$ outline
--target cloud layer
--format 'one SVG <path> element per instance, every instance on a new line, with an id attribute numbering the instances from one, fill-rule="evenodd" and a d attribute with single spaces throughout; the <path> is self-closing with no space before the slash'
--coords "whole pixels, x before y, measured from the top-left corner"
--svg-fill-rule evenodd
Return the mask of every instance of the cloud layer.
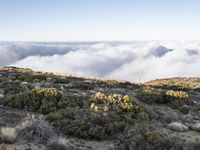
<path id="1" fill-rule="evenodd" d="M 188 42 L 178 41 L 174 42 L 166 41 L 137 41 L 133 42 L 98 42 L 54 43 L 26 43 L 0 42 L 0 66 L 11 65 L 22 67 L 26 67 L 38 70 L 47 71 L 60 72 L 93 76 L 141 82 L 159 78 L 179 76 L 200 76 L 200 41 L 192 41 Z"/>

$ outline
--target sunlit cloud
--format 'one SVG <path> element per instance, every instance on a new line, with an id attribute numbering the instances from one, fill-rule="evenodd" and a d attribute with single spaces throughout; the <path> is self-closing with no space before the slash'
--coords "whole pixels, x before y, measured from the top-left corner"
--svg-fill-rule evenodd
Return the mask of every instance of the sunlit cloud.
<path id="1" fill-rule="evenodd" d="M 144 42 L 140 41 L 134 42 L 115 42 L 69 43 L 0 43 L 0 66 L 11 65 L 22 67 L 26 67 L 38 70 L 56 72 L 60 72 L 72 74 L 87 75 L 99 77 L 117 79 L 141 82 L 154 79 L 161 78 L 179 76 L 200 76 L 200 42 L 196 41 L 187 42 L 179 41 L 150 41 Z"/>

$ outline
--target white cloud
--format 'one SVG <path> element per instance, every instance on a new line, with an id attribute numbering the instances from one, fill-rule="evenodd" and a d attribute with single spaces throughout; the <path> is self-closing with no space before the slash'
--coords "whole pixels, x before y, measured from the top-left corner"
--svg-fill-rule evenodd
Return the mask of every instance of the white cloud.
<path id="1" fill-rule="evenodd" d="M 137 41 L 133 42 L 119 42 L 77 43 L 4 43 L 0 43 L 0 66 L 9 65 L 13 65 L 21 67 L 28 67 L 34 69 L 46 71 L 63 72 L 73 74 L 79 74 L 118 79 L 134 81 L 145 81 L 160 78 L 179 76 L 200 76 L 200 41 L 194 41 L 189 42 L 179 41 L 148 41 L 146 42 Z"/>

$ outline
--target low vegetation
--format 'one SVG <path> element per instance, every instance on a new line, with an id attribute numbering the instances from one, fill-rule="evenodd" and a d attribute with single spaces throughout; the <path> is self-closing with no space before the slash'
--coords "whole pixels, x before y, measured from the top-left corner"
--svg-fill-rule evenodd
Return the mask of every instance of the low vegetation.
<path id="1" fill-rule="evenodd" d="M 137 149 L 141 150 L 144 149 L 150 150 L 154 150 L 156 149 L 161 150 L 165 149 L 166 150 L 173 149 L 175 146 L 175 144 L 167 135 L 159 133 L 159 131 L 157 131 L 155 126 L 149 125 L 147 125 L 147 126 L 143 128 L 138 131 L 137 132 L 131 139 L 131 141 L 135 143 L 136 150 Z"/>
<path id="2" fill-rule="evenodd" d="M 44 114 L 47 114 L 56 110 L 58 101 L 60 100 L 61 96 L 61 94 L 56 89 L 52 88 L 44 88 L 38 87 L 30 91 L 16 94 L 12 95 L 6 97 L 6 105 L 11 107 L 14 108 L 27 109 L 31 111 L 38 111 Z"/>
<path id="3" fill-rule="evenodd" d="M 157 87 L 169 89 L 177 91 L 188 91 L 190 89 L 196 89 L 200 88 L 200 79 L 198 78 L 189 78 L 178 77 L 174 78 L 162 79 L 146 82 L 145 85 Z"/>
<path id="4" fill-rule="evenodd" d="M 103 80 L 92 78 L 84 78 L 64 75 L 60 76 L 49 73 L 35 72 L 29 69 L 7 68 L 11 74 L 5 72 L 0 70 L 0 108 L 1 119 L 0 142 L 6 144 L 13 143 L 18 144 L 22 141 L 29 143 L 34 143 L 44 145 L 48 149 L 56 149 L 60 150 L 69 149 L 95 149 L 102 146 L 102 150 L 109 147 L 112 149 L 142 149 L 152 150 L 156 149 L 161 150 L 188 148 L 198 149 L 199 143 L 196 139 L 200 139 L 198 135 L 200 131 L 199 103 L 199 91 L 197 88 L 200 84 L 199 80 L 187 79 L 183 78 L 182 82 L 178 78 L 173 80 L 167 79 L 163 81 L 156 80 L 156 84 L 149 86 L 111 80 Z"/>
<path id="5" fill-rule="evenodd" d="M 111 138 L 118 133 L 123 132 L 126 127 L 133 124 L 140 119 L 144 119 L 145 118 L 141 115 L 145 113 L 145 109 L 136 104 L 126 95 L 116 94 L 106 95 L 102 93 L 97 93 L 89 98 L 90 99 L 84 98 L 86 99 L 82 98 L 80 103 L 80 97 L 65 97 L 63 100 L 64 105 L 62 105 L 62 109 L 55 112 L 50 113 L 47 118 L 53 125 L 62 129 L 64 133 L 78 137 L 89 139 L 107 139 Z"/>
<path id="6" fill-rule="evenodd" d="M 25 109 L 36 112 L 37 110 L 43 114 L 47 114 L 47 119 L 56 127 L 60 128 L 65 134 L 83 138 L 88 139 L 106 139 L 110 138 L 116 134 L 124 131 L 125 127 L 130 126 L 135 122 L 144 118 L 145 118 L 145 110 L 140 106 L 130 99 L 129 95 L 115 94 L 104 94 L 99 92 L 95 94 L 90 97 L 82 97 L 74 95 L 69 95 L 65 96 L 60 93 L 57 89 L 51 88 L 44 88 L 38 87 L 30 91 L 12 95 L 6 96 L 6 105 L 15 108 Z"/>
<path id="7" fill-rule="evenodd" d="M 164 97 L 164 92 L 161 90 L 159 90 L 148 86 L 146 87 L 142 87 L 139 91 L 137 95 L 138 99 L 143 101 L 149 104 L 158 103 L 166 103 L 166 99 Z"/>
<path id="8" fill-rule="evenodd" d="M 165 94 L 166 95 L 166 99 L 167 99 L 171 107 L 176 108 L 180 107 L 184 108 L 182 107 L 185 103 L 186 105 L 188 100 L 188 96 L 187 92 L 181 91 L 168 90 Z"/>
<path id="9" fill-rule="evenodd" d="M 8 127 L 5 127 L 1 128 L 0 136 L 2 141 L 2 142 L 9 143 L 14 143 L 14 142 L 16 139 L 17 133 L 15 129 L 16 128 Z"/>
<path id="10" fill-rule="evenodd" d="M 186 105 L 188 101 L 188 93 L 183 91 L 165 90 L 155 88 L 147 86 L 148 87 L 142 87 L 139 91 L 137 95 L 138 99 L 147 103 L 150 104 L 156 103 L 161 104 L 168 104 L 170 107 L 175 108 L 180 108 L 181 110 L 182 111 L 186 113 L 187 112 L 186 108 L 187 109 Z"/>

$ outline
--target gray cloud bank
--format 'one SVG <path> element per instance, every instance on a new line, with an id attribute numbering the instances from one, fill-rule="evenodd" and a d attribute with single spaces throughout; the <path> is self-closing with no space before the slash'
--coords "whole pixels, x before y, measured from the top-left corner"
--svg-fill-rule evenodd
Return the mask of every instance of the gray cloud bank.
<path id="1" fill-rule="evenodd" d="M 60 43 L 34 43 L 12 42 L 0 42 L 0 66 L 14 65 L 20 67 L 26 67 L 38 70 L 56 72 L 62 72 L 72 74 L 87 75 L 107 78 L 127 80 L 140 82 L 160 78 L 179 76 L 200 76 L 200 41 L 149 41 L 136 41 L 134 42 L 82 42 Z"/>

